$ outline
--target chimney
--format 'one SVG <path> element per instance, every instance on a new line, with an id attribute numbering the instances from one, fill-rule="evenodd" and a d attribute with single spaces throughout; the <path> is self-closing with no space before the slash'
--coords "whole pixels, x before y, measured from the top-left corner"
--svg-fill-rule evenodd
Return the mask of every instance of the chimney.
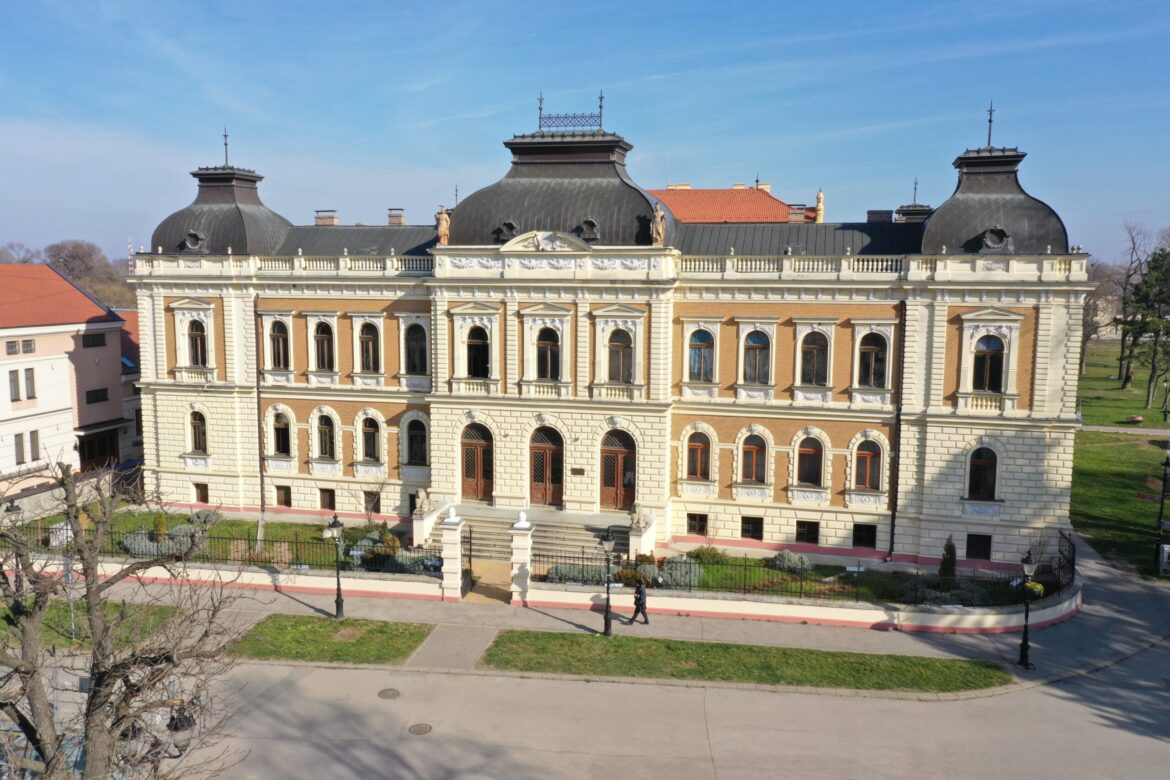
<path id="1" fill-rule="evenodd" d="M 666 188 L 669 190 L 688 190 L 692 189 L 692 183 L 676 183 L 672 184 L 668 183 Z"/>
<path id="2" fill-rule="evenodd" d="M 391 226 L 403 226 L 407 225 L 405 211 L 403 208 L 388 208 L 387 224 Z"/>
<path id="3" fill-rule="evenodd" d="M 338 215 L 335 210 L 315 210 L 315 226 L 338 226 L 340 223 Z"/>
<path id="4" fill-rule="evenodd" d="M 893 210 L 867 210 L 867 223 L 889 223 L 893 222 Z"/>
<path id="5" fill-rule="evenodd" d="M 771 193 L 771 182 L 756 182 L 756 189 L 761 190 L 767 193 Z"/>
<path id="6" fill-rule="evenodd" d="M 732 183 L 732 189 L 741 190 L 748 188 L 744 183 Z"/>

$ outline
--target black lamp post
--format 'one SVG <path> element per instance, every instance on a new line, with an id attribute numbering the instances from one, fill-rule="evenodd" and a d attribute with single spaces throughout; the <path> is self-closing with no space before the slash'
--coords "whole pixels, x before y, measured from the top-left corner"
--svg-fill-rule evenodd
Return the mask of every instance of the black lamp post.
<path id="1" fill-rule="evenodd" d="M 1034 669 L 1034 665 L 1030 662 L 1029 655 L 1030 648 L 1029 631 L 1031 591 L 1030 584 L 1037 568 L 1037 563 L 1033 561 L 1032 553 L 1030 549 L 1021 562 L 1024 574 L 1025 608 L 1024 625 L 1017 665 L 1028 670 Z"/>
<path id="2" fill-rule="evenodd" d="M 617 540 L 608 529 L 600 538 L 599 542 L 605 553 L 605 563 L 604 567 L 606 587 L 606 595 L 603 636 L 613 637 L 612 624 L 611 599 L 611 577 L 609 569 L 611 564 L 613 551 Z"/>
<path id="3" fill-rule="evenodd" d="M 323 538 L 336 540 L 335 557 L 336 588 L 335 609 L 335 618 L 339 620 L 344 618 L 344 603 L 340 575 L 340 563 L 343 541 L 344 543 L 342 531 L 343 525 L 335 512 L 330 524 L 323 531 Z"/>
<path id="4" fill-rule="evenodd" d="M 1162 465 L 1162 481 L 1158 516 L 1156 526 L 1155 564 L 1154 571 L 1156 575 L 1162 575 L 1162 557 L 1163 531 L 1166 497 L 1170 475 L 1170 441 L 1167 441 L 1166 456 Z"/>

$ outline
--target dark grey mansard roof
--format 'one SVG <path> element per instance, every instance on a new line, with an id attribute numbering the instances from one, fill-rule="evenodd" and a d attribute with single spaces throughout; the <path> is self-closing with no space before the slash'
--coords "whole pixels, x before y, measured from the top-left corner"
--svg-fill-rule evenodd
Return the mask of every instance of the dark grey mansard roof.
<path id="1" fill-rule="evenodd" d="M 264 205 L 259 197 L 257 184 L 263 177 L 252 171 L 231 166 L 200 168 L 190 174 L 199 181 L 196 198 L 191 204 L 165 218 L 153 232 L 151 243 L 152 250 L 162 249 L 165 253 L 179 252 L 208 254 L 226 254 L 229 248 L 236 254 L 271 255 L 281 243 L 291 227 L 290 222 Z"/>
<path id="2" fill-rule="evenodd" d="M 956 192 L 926 220 L 921 251 L 925 254 L 940 254 L 945 246 L 948 253 L 1026 254 L 1068 253 L 1067 231 L 1061 219 L 1049 205 L 1025 193 L 1018 180 L 1018 166 L 1026 154 L 1014 148 L 985 147 L 966 151 L 952 163 L 960 171 Z"/>
<path id="3" fill-rule="evenodd" d="M 350 255 L 426 255 L 426 250 L 435 245 L 436 231 L 435 226 L 296 226 L 289 230 L 283 242 L 273 253 L 279 255 L 341 255 L 346 252 Z"/>
<path id="4" fill-rule="evenodd" d="M 465 199 L 451 215 L 451 245 L 493 245 L 532 230 L 554 230 L 573 234 L 598 245 L 650 245 L 650 222 L 656 200 L 640 189 L 627 174 L 624 156 L 633 147 L 620 136 L 602 131 L 582 132 L 542 132 L 517 136 L 504 143 L 514 156 L 510 170 L 501 180 L 480 190 Z M 667 213 L 666 242 L 671 243 L 675 227 L 673 218 L 664 206 Z M 587 219 L 596 224 L 596 237 L 586 223 Z M 514 224 L 514 228 L 505 227 L 506 222 Z"/>
<path id="5" fill-rule="evenodd" d="M 733 248 L 737 255 L 784 255 L 790 251 L 794 255 L 844 255 L 848 251 L 855 255 L 892 255 L 917 253 L 921 244 L 923 223 L 846 223 L 842 224 L 788 223 L 687 223 L 679 225 L 677 233 L 681 238 L 672 244 L 685 255 L 727 255 Z"/>

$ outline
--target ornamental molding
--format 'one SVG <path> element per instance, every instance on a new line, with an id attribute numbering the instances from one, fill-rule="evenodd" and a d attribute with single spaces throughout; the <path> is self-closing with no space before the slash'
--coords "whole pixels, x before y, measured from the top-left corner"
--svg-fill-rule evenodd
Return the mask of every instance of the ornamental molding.
<path id="1" fill-rule="evenodd" d="M 733 500 L 739 501 L 744 500 L 763 502 L 770 502 L 772 497 L 772 491 L 770 486 L 762 485 L 733 485 Z"/>
<path id="2" fill-rule="evenodd" d="M 736 386 L 736 400 L 750 401 L 755 400 L 764 401 L 771 400 L 773 396 L 774 387 L 770 386 L 750 387 Z"/>
<path id="3" fill-rule="evenodd" d="M 314 460 L 310 462 L 310 473 L 315 476 L 341 476 L 342 472 L 342 467 L 340 462 L 334 461 L 320 461 Z"/>
<path id="4" fill-rule="evenodd" d="M 296 471 L 296 461 L 290 457 L 274 457 L 270 456 L 265 459 L 266 471 L 275 472 L 279 472 L 292 473 Z"/>
<path id="5" fill-rule="evenodd" d="M 523 233 L 511 239 L 500 247 L 500 253 L 523 252 L 592 252 L 592 246 L 572 235 L 556 231 L 542 231 L 536 230 Z M 573 258 L 568 258 L 569 264 L 567 268 L 573 268 Z M 521 267 L 526 260 L 520 259 Z"/>
<path id="6" fill-rule="evenodd" d="M 998 517 L 1002 515 L 1001 505 L 993 503 L 983 503 L 964 501 L 962 511 L 964 516 L 973 517 Z"/>
<path id="7" fill-rule="evenodd" d="M 817 390 L 802 389 L 798 388 L 794 390 L 794 400 L 797 402 L 807 402 L 830 403 L 832 399 L 832 393 L 831 389 Z"/>
<path id="8" fill-rule="evenodd" d="M 878 492 L 847 491 L 847 502 L 849 507 L 865 507 L 882 508 L 886 500 L 886 494 Z"/>
<path id="9" fill-rule="evenodd" d="M 712 482 L 679 481 L 680 493 L 684 495 L 713 496 L 717 494 L 717 485 Z"/>
<path id="10" fill-rule="evenodd" d="M 822 489 L 799 488 L 793 487 L 789 491 L 790 502 L 795 503 L 818 504 L 828 504 L 828 494 L 826 490 Z"/>
<path id="11" fill-rule="evenodd" d="M 682 397 L 687 398 L 708 398 L 713 399 L 718 397 L 718 385 L 714 383 L 692 383 L 684 382 L 682 386 Z"/>
<path id="12" fill-rule="evenodd" d="M 484 256 L 451 256 L 449 261 L 452 268 L 460 270 L 502 270 L 504 266 L 503 258 L 498 256 L 494 257 Z"/>
<path id="13" fill-rule="evenodd" d="M 602 271 L 646 271 L 650 269 L 650 264 L 648 258 L 624 257 L 595 257 L 590 259 L 590 265 L 592 269 Z"/>
<path id="14" fill-rule="evenodd" d="M 377 478 L 384 477 L 386 473 L 386 468 L 384 463 L 363 463 L 359 462 L 354 464 L 354 473 L 355 477 L 364 478 Z"/>
<path id="15" fill-rule="evenodd" d="M 890 403 L 891 391 L 854 391 L 852 394 L 852 399 L 855 404 L 878 405 L 886 405 Z"/>
<path id="16" fill-rule="evenodd" d="M 211 470 L 212 466 L 212 461 L 210 456 L 204 455 L 200 455 L 182 454 L 182 459 L 186 468 L 207 471 Z"/>
<path id="17" fill-rule="evenodd" d="M 1007 272 L 1009 269 L 1009 262 L 1006 260 L 986 260 L 981 262 L 981 270 L 984 272 Z"/>

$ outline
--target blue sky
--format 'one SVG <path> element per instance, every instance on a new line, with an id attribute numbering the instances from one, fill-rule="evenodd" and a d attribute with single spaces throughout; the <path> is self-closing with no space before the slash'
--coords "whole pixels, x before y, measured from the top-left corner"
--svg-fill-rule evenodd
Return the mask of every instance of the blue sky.
<path id="1" fill-rule="evenodd" d="M 1073 241 L 1107 259 L 1121 252 L 1123 220 L 1169 226 L 1170 9 L 1158 2 L 669 2 L 164 2 L 0 2 L 0 244 L 16 240 L 36 247 L 68 237 L 95 241 L 111 256 L 124 256 L 127 240 L 146 245 L 155 224 L 193 198 L 192 168 L 222 162 L 222 127 L 230 129 L 232 162 L 264 173 L 264 201 L 298 225 L 311 222 L 314 209 L 337 208 L 343 221 L 381 224 L 387 207 L 405 207 L 412 223 L 428 222 L 437 207 L 501 177 L 510 161 L 501 140 L 534 129 L 539 91 L 549 112 L 591 111 L 604 87 L 606 127 L 633 142 L 629 171 L 644 188 L 687 180 L 697 186 L 726 186 L 760 177 L 785 201 L 810 203 L 823 187 L 829 221 L 863 220 L 868 208 L 892 208 L 909 201 L 916 176 L 920 200 L 938 206 L 955 187 L 951 162 L 962 149 L 985 144 L 987 101 L 997 106 L 994 142 L 1028 151 L 1020 177 L 1026 189 L 1058 209 Z"/>

